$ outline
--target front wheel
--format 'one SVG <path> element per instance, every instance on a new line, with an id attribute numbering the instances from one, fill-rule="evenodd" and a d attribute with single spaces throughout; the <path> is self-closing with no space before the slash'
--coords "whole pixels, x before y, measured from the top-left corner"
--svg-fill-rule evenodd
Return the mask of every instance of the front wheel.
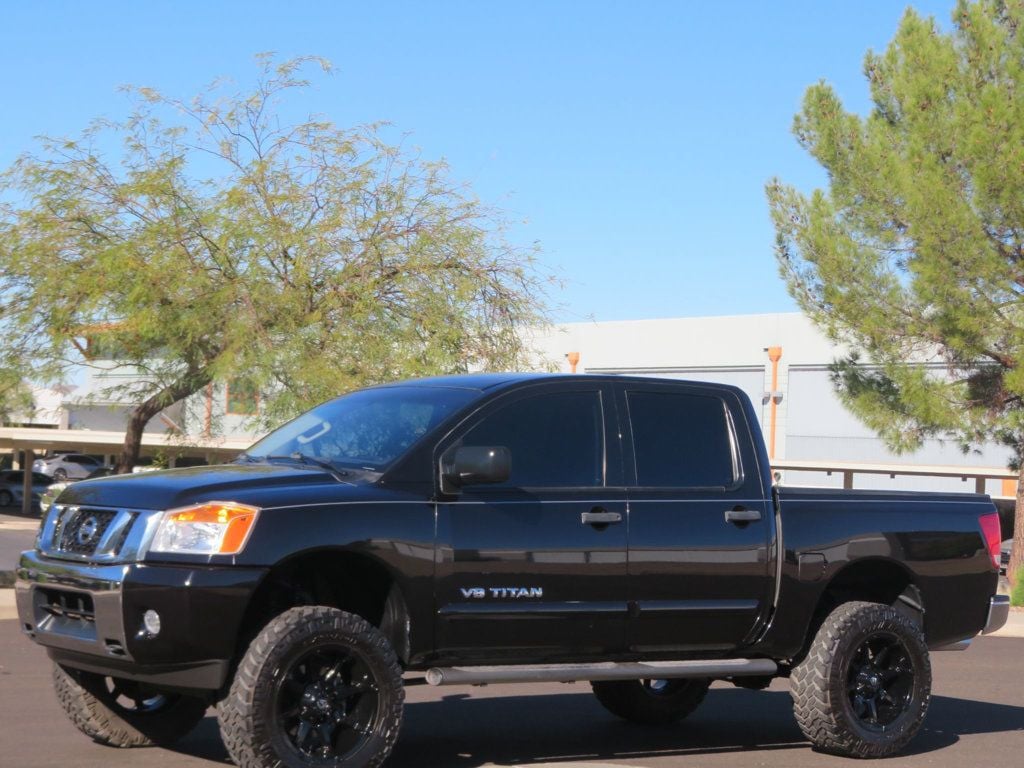
<path id="1" fill-rule="evenodd" d="M 900 752 L 910 741 L 922 725 L 930 700 L 931 670 L 927 646 L 920 627 L 907 616 L 886 605 L 864 602 L 851 602 L 840 605 L 828 616 L 815 636 L 805 659 L 792 669 L 791 690 L 797 722 L 806 737 L 820 750 L 837 755 L 862 758 L 888 757 Z"/>
<path id="2" fill-rule="evenodd" d="M 705 679 L 663 679 L 656 680 L 593 681 L 591 685 L 596 698 L 608 711 L 627 721 L 651 725 L 667 725 L 677 722 L 693 712 L 704 699 L 712 681 Z"/>
<path id="3" fill-rule="evenodd" d="M 203 718 L 207 708 L 206 702 L 198 698 L 159 691 L 136 682 L 73 670 L 55 664 L 53 670 L 54 687 L 60 704 L 68 717 L 78 729 L 99 743 L 117 747 L 140 747 L 172 744 L 190 732 Z"/>
<path id="4" fill-rule="evenodd" d="M 9 491 L 5 489 L 0 489 L 0 507 L 8 507 L 13 505 L 14 499 L 13 494 Z"/>
<path id="5" fill-rule="evenodd" d="M 401 669 L 389 642 L 379 630 L 360 617 L 324 605 L 293 608 L 272 619 L 250 645 L 237 670 L 229 694 L 220 705 L 218 714 L 223 742 L 239 768 L 270 768 L 282 765 L 294 768 L 330 765 L 339 768 L 375 768 L 381 765 L 393 749 L 401 724 L 404 693 Z"/>

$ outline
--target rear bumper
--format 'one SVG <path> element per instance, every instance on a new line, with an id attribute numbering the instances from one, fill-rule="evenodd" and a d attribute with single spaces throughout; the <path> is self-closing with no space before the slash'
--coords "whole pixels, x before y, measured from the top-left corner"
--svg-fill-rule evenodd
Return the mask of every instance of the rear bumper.
<path id="1" fill-rule="evenodd" d="M 1003 595 L 995 595 L 990 598 L 989 607 L 985 625 L 980 634 L 988 634 L 996 631 L 1006 624 L 1009 615 L 1010 603 L 1010 597 Z M 959 641 L 932 648 L 933 651 L 961 651 L 969 648 L 974 638 L 970 637 Z"/>
<path id="2" fill-rule="evenodd" d="M 15 587 L 21 629 L 57 662 L 78 669 L 137 680 L 169 688 L 193 690 L 217 690 L 224 685 L 235 650 L 238 632 L 250 597 L 266 571 L 252 568 L 129 564 L 94 565 L 44 558 L 36 552 L 25 552 L 20 559 Z M 143 627 L 142 616 L 149 610 L 157 611 L 162 622 L 158 635 L 150 635 Z"/>
<path id="3" fill-rule="evenodd" d="M 983 634 L 988 634 L 996 631 L 1004 626 L 1008 620 L 1010 607 L 1010 597 L 1006 595 L 996 595 L 991 598 L 990 605 L 985 627 L 982 631 Z"/>

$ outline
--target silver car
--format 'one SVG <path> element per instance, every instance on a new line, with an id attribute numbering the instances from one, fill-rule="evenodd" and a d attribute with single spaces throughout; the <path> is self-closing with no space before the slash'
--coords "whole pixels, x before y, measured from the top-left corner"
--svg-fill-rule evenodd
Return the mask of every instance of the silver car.
<path id="1" fill-rule="evenodd" d="M 69 453 L 63 453 L 46 458 L 37 459 L 33 464 L 33 470 L 52 477 L 56 481 L 60 482 L 70 479 L 84 479 L 95 470 L 102 466 L 102 462 L 92 457 L 83 454 Z"/>
<path id="2" fill-rule="evenodd" d="M 24 472 L 20 470 L 5 470 L 0 472 L 0 507 L 6 507 L 22 504 L 23 490 Z M 53 482 L 53 479 L 43 474 L 32 472 L 32 500 L 34 505 L 39 503 L 42 495 Z"/>

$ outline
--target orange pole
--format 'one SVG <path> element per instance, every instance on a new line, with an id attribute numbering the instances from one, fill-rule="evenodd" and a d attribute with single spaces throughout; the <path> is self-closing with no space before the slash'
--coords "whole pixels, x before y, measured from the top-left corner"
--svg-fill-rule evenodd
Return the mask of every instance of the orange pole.
<path id="1" fill-rule="evenodd" d="M 770 403 L 770 430 L 768 450 L 770 459 L 775 459 L 776 426 L 777 414 L 777 403 L 775 395 L 778 387 L 778 365 L 782 355 L 782 350 L 781 346 L 768 347 L 768 357 L 772 364 L 772 369 Z"/>
<path id="2" fill-rule="evenodd" d="M 575 374 L 577 371 L 577 366 L 580 360 L 580 352 L 568 352 L 566 357 L 570 365 L 571 373 Z"/>

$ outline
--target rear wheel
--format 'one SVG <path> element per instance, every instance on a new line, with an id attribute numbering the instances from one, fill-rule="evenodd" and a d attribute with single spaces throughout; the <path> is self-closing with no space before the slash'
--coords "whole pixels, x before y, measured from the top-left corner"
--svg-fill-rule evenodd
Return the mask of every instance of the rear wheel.
<path id="1" fill-rule="evenodd" d="M 705 679 L 650 679 L 652 680 L 593 681 L 591 685 L 597 699 L 608 711 L 623 719 L 641 724 L 664 725 L 679 721 L 693 712 L 704 699 L 712 681 Z"/>
<path id="2" fill-rule="evenodd" d="M 117 747 L 139 747 L 171 744 L 189 733 L 203 718 L 207 708 L 206 702 L 194 697 L 162 692 L 147 687 L 137 682 L 69 669 L 55 664 L 53 670 L 54 684 L 58 699 L 67 716 L 78 729 L 99 743 Z"/>
<path id="3" fill-rule="evenodd" d="M 0 492 L 0 507 L 8 507 L 13 505 L 13 494 L 9 491 L 3 488 Z"/>
<path id="4" fill-rule="evenodd" d="M 930 699 L 931 672 L 927 646 L 920 627 L 912 619 L 886 605 L 863 602 L 851 602 L 839 606 L 829 615 L 815 636 L 806 658 L 791 671 L 791 691 L 797 721 L 806 737 L 820 750 L 838 755 L 863 758 L 888 757 L 901 751 L 915 735 L 923 723 Z"/>

